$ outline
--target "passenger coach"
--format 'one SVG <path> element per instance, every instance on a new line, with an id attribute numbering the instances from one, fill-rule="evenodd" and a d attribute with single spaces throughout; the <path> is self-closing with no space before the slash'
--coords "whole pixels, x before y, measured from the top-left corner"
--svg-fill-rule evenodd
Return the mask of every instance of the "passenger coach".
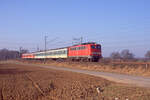
<path id="1" fill-rule="evenodd" d="M 68 52 L 67 48 L 61 48 L 57 49 L 49 50 L 45 52 L 40 52 L 34 53 L 35 59 L 39 59 L 48 58 L 56 59 L 61 58 L 61 59 L 69 57 L 68 56 L 67 52 Z"/>
<path id="2" fill-rule="evenodd" d="M 68 58 L 68 52 L 67 48 L 61 48 L 57 49 L 48 50 L 45 52 L 46 51 L 38 52 L 30 53 L 24 54 L 23 53 L 22 58 L 27 59 L 46 59 L 44 58 L 51 59 L 56 59 L 61 58 L 59 59 L 64 59 Z"/>

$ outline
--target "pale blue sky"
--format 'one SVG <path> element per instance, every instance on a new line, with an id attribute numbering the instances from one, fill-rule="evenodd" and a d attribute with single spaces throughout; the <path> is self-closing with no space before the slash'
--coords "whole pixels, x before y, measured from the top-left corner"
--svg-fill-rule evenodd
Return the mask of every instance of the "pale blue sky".
<path id="1" fill-rule="evenodd" d="M 150 49 L 150 0 L 0 0 L 0 49 L 5 48 L 18 50 L 20 46 L 21 46 L 32 51 L 36 50 L 37 44 L 42 50 L 44 46 L 44 35 L 48 35 L 48 40 L 52 40 L 58 38 L 53 42 L 48 44 L 48 48 L 53 48 L 62 47 L 66 46 L 71 45 L 73 38 L 77 38 L 83 36 L 83 41 L 94 41 L 100 43 L 102 46 L 103 56 L 109 56 L 111 52 L 116 51 L 120 51 L 124 49 L 128 49 L 132 52 L 138 57 L 143 57 L 146 51 Z"/>

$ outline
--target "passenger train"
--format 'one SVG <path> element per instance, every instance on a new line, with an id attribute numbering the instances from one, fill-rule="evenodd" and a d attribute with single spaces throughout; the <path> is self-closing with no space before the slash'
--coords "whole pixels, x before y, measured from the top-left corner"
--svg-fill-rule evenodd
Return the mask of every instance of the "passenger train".
<path id="1" fill-rule="evenodd" d="M 99 61 L 99 60 L 102 56 L 101 45 L 94 42 L 90 42 L 88 43 L 84 43 L 77 45 L 75 45 L 67 47 L 54 49 L 43 51 L 36 52 L 30 53 L 28 53 L 22 54 L 22 59 L 35 59 L 39 60 L 44 59 L 52 59 L 56 60 L 58 59 L 62 59 L 66 60 L 66 59 L 74 61 L 76 60 L 80 61 L 78 60 L 85 61 L 91 61 L 95 62 Z"/>

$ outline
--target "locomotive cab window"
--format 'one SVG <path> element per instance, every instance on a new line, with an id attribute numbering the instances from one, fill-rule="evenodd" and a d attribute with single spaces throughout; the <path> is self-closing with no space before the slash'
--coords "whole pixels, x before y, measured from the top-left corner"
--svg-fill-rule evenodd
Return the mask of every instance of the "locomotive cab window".
<path id="1" fill-rule="evenodd" d="M 99 45 L 98 44 L 97 49 L 101 49 L 101 46 Z"/>
<path id="2" fill-rule="evenodd" d="M 92 45 L 91 48 L 94 49 L 101 49 L 101 46 L 99 45 L 96 46 Z"/>
<path id="3" fill-rule="evenodd" d="M 93 44 L 91 47 L 92 49 L 96 49 L 96 48 Z"/>

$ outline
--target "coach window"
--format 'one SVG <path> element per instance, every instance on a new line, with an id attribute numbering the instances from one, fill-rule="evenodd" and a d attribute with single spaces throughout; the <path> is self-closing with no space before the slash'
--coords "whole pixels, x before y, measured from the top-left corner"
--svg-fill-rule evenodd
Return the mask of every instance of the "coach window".
<path id="1" fill-rule="evenodd" d="M 62 51 L 58 51 L 58 54 L 62 54 Z"/>
<path id="2" fill-rule="evenodd" d="M 75 50 L 75 48 L 71 48 L 71 50 Z"/>
<path id="3" fill-rule="evenodd" d="M 79 47 L 79 50 L 82 50 L 82 47 Z"/>
<path id="4" fill-rule="evenodd" d="M 81 48 L 83 51 L 84 47 L 84 46 L 82 46 Z"/>
<path id="5" fill-rule="evenodd" d="M 78 50 L 82 49 L 80 48 L 82 47 L 78 47 Z"/>
<path id="6" fill-rule="evenodd" d="M 57 54 L 60 54 L 60 51 L 57 51 Z"/>
<path id="7" fill-rule="evenodd" d="M 61 50 L 59 54 L 63 54 L 63 50 L 62 52 Z"/>
<path id="8" fill-rule="evenodd" d="M 81 49 L 84 50 L 85 48 L 85 46 L 82 46 Z"/>
<path id="9" fill-rule="evenodd" d="M 78 47 L 78 50 L 81 50 L 81 47 Z"/>
<path id="10" fill-rule="evenodd" d="M 52 55 L 52 52 L 50 52 L 50 55 Z"/>

